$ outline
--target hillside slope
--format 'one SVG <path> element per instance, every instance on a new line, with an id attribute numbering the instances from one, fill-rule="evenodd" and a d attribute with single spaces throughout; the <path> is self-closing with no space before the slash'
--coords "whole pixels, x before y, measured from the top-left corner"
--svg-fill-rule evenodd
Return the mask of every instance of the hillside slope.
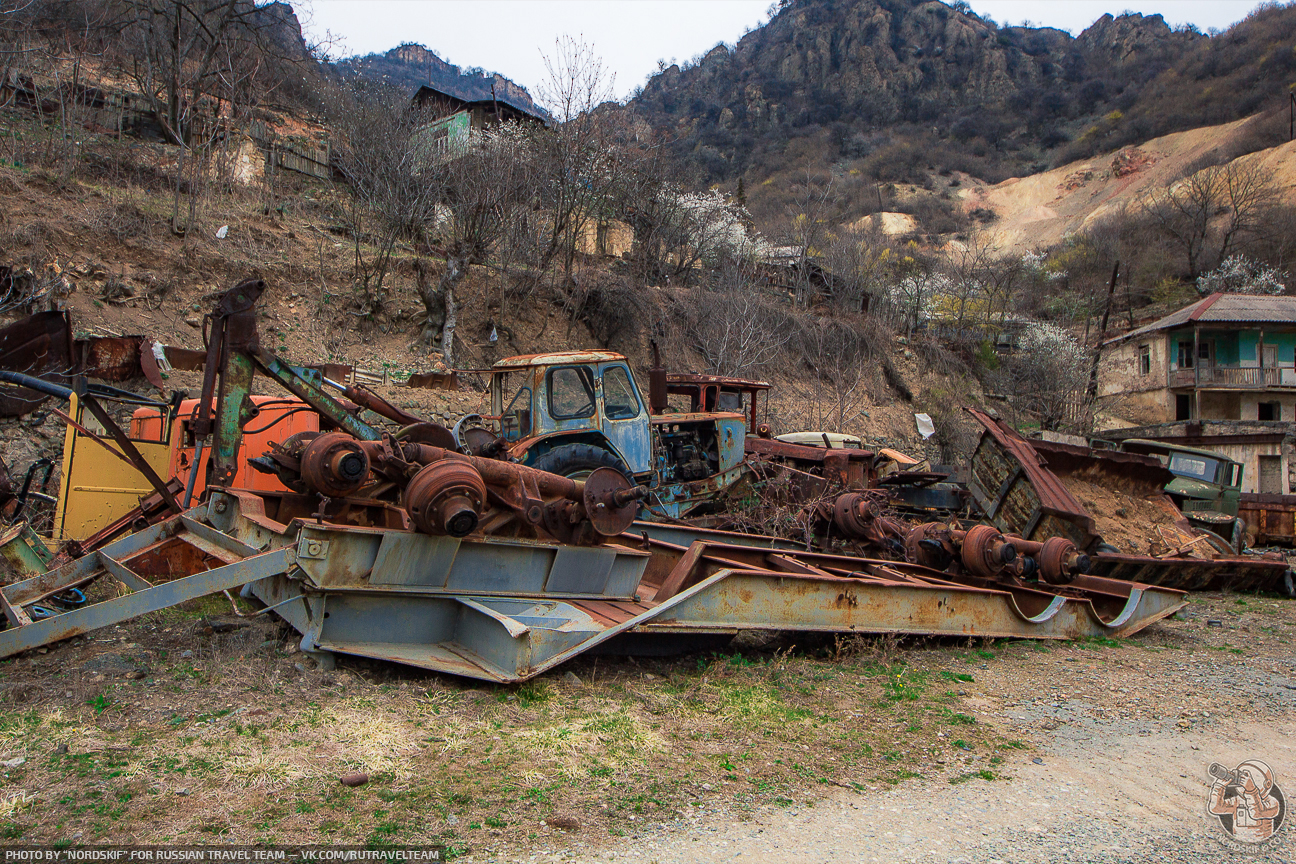
<path id="1" fill-rule="evenodd" d="M 1136 146 L 1069 163 L 1042 173 L 1020 178 L 1012 178 L 996 185 L 976 184 L 960 192 L 967 209 L 986 208 L 995 212 L 999 220 L 984 230 L 1004 252 L 1018 252 L 1049 247 L 1136 202 L 1150 190 L 1167 185 L 1204 164 L 1221 164 L 1228 161 L 1228 154 L 1242 150 L 1266 118 L 1260 115 L 1242 121 L 1173 133 Z M 1289 142 L 1238 157 L 1241 161 L 1261 163 L 1290 203 L 1296 204 L 1296 142 Z"/>

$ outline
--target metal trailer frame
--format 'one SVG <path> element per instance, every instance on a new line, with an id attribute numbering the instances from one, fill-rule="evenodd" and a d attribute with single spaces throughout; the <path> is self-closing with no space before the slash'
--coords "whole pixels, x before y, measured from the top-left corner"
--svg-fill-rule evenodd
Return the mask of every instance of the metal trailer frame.
<path id="1" fill-rule="evenodd" d="M 337 654 L 371 657 L 494 682 L 525 681 L 583 652 L 629 640 L 667 650 L 686 646 L 692 636 L 724 637 L 748 630 L 916 634 L 963 637 L 1065 639 L 1129 635 L 1185 605 L 1183 592 L 1086 576 L 1061 589 L 1023 581 L 957 577 L 916 565 L 795 550 L 777 539 L 641 524 L 612 542 L 582 547 L 541 540 L 436 536 L 400 529 L 361 527 L 298 518 L 285 525 L 265 516 L 265 498 L 246 491 L 213 489 L 209 501 L 43 575 L 0 589 L 0 602 L 11 625 L 0 633 L 0 656 L 7 656 L 215 592 L 244 586 L 244 596 L 258 599 L 301 633 L 301 647 L 327 667 Z M 37 601 L 106 576 L 121 583 L 129 593 L 36 621 L 28 611 Z M 156 584 L 148 580 L 175 572 L 193 574 Z"/>

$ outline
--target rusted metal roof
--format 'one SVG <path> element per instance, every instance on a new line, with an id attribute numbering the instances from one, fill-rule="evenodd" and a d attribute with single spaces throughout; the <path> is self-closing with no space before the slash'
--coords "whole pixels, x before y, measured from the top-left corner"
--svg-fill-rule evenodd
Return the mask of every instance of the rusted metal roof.
<path id="1" fill-rule="evenodd" d="M 770 389 L 772 385 L 764 381 L 743 379 L 731 377 L 683 373 L 669 373 L 666 378 L 668 385 L 717 385 L 739 389 L 757 389 L 761 390 Z"/>
<path id="2" fill-rule="evenodd" d="M 985 428 L 987 434 L 1019 464 L 1039 499 L 1041 512 L 1050 513 L 1081 528 L 1088 535 L 1097 536 L 1093 519 L 1057 476 L 1046 468 L 1041 457 L 1031 444 L 1006 424 L 977 409 L 967 408 L 968 412 Z M 986 490 L 992 493 L 996 490 Z"/>
<path id="3" fill-rule="evenodd" d="M 590 350 L 522 355 L 502 359 L 493 364 L 493 369 L 525 368 L 535 366 L 547 365 L 609 362 L 626 360 L 625 356 L 614 352 Z"/>
<path id="4" fill-rule="evenodd" d="M 680 412 L 650 416 L 650 423 L 654 425 L 669 425 L 677 423 L 684 423 L 704 421 L 719 419 L 728 419 L 741 421 L 745 420 L 745 414 L 732 412 Z"/>
<path id="5" fill-rule="evenodd" d="M 1152 323 L 1106 341 L 1104 345 L 1112 344 L 1152 333 L 1196 323 L 1232 323 L 1236 324 L 1253 323 L 1257 324 L 1268 323 L 1296 324 L 1296 297 L 1215 293 L 1195 303 L 1180 309 Z"/>

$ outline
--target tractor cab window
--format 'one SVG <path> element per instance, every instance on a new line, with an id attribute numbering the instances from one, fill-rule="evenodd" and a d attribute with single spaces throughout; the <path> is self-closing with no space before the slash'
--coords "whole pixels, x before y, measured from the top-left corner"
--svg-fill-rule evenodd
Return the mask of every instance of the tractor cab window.
<path id="1" fill-rule="evenodd" d="M 548 375 L 549 406 L 552 417 L 558 420 L 593 417 L 595 411 L 594 375 L 588 367 L 562 367 L 551 370 Z"/>
<path id="2" fill-rule="evenodd" d="M 517 392 L 501 416 L 500 421 L 501 436 L 508 441 L 516 441 L 530 434 L 532 421 L 531 404 L 532 394 L 530 388 L 523 386 Z"/>
<path id="3" fill-rule="evenodd" d="M 723 412 L 743 413 L 743 397 L 742 393 L 730 391 L 720 391 L 716 404 L 716 410 Z"/>
<path id="4" fill-rule="evenodd" d="M 615 366 L 606 369 L 603 374 L 603 388 L 605 415 L 609 420 L 622 420 L 636 418 L 640 412 L 640 406 L 628 373 L 624 367 Z"/>

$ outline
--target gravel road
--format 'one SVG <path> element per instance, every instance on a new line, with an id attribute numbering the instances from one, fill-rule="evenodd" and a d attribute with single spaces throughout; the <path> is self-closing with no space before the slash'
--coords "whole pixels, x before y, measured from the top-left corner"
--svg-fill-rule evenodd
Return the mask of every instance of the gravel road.
<path id="1" fill-rule="evenodd" d="M 1030 745 L 1027 751 L 1012 751 L 997 769 L 1001 779 L 950 783 L 945 765 L 893 787 L 873 785 L 865 792 L 838 791 L 813 806 L 734 813 L 718 808 L 649 828 L 597 851 L 587 847 L 525 857 L 519 860 L 686 862 L 932 862 L 936 864 L 1043 864 L 1047 862 L 1296 862 L 1295 826 L 1287 823 L 1275 841 L 1259 849 L 1232 842 L 1206 810 L 1209 764 L 1217 760 L 1230 768 L 1251 757 L 1267 761 L 1281 786 L 1296 797 L 1296 661 L 1290 637 L 1291 604 L 1255 604 L 1241 610 L 1219 596 L 1202 600 L 1118 650 L 1073 646 L 986 664 L 964 696 L 968 711 Z"/>

